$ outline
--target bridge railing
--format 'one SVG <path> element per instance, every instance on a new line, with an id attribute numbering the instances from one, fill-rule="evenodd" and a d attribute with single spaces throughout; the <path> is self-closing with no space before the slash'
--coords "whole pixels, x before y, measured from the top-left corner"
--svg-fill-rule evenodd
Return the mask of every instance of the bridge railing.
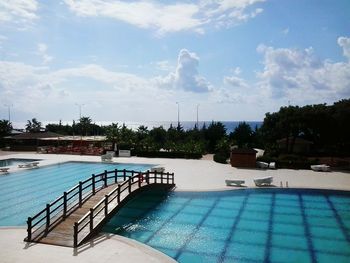
<path id="1" fill-rule="evenodd" d="M 46 205 L 46 207 L 35 215 L 27 218 L 27 236 L 24 240 L 30 242 L 44 236 L 55 226 L 83 204 L 88 198 L 95 194 L 98 190 L 111 184 L 117 183 L 119 181 L 125 181 L 129 178 L 133 178 L 135 174 L 140 174 L 141 172 L 130 170 L 120 170 L 116 169 L 111 171 L 106 170 L 102 173 L 98 174 L 94 174 L 89 178 L 83 181 L 81 181 L 75 186 L 56 199 L 56 200 Z"/>
<path id="2" fill-rule="evenodd" d="M 100 223 L 104 220 L 111 210 L 112 211 L 122 200 L 122 195 L 126 196 L 136 189 L 140 188 L 144 185 L 155 184 L 165 184 L 174 185 L 174 173 L 168 173 L 153 171 L 148 171 L 146 172 L 133 172 L 134 175 L 130 176 L 128 179 L 117 185 L 119 186 L 110 192 L 98 203 L 87 213 L 77 222 L 75 222 L 73 227 L 74 233 L 73 246 L 77 247 L 81 241 L 85 238 L 98 227 Z M 110 205 L 113 201 L 115 205 Z M 133 187 L 134 184 L 137 187 Z"/>

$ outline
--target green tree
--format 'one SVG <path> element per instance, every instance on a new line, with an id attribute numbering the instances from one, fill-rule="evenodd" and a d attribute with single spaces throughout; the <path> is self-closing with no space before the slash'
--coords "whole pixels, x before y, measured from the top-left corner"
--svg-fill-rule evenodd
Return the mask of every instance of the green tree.
<path id="1" fill-rule="evenodd" d="M 6 136 L 6 135 L 10 134 L 10 133 L 12 129 L 12 123 L 7 120 L 0 120 L 0 137 Z"/>
<path id="2" fill-rule="evenodd" d="M 31 119 L 33 120 L 27 120 L 26 129 L 27 132 L 40 132 L 42 128 L 42 123 L 40 122 L 35 118 Z"/>
<path id="3" fill-rule="evenodd" d="M 207 144 L 207 149 L 209 153 L 214 153 L 216 146 L 219 140 L 225 137 L 226 137 L 226 129 L 222 122 L 214 122 L 214 121 L 202 132 L 204 132 L 204 136 Z"/>
<path id="4" fill-rule="evenodd" d="M 135 141 L 136 139 L 135 145 L 136 149 L 140 151 L 147 150 L 149 146 L 150 142 L 149 137 L 149 132 L 148 127 L 142 125 L 140 126 L 139 126 L 135 134 Z"/>
<path id="5" fill-rule="evenodd" d="M 119 128 L 118 123 L 112 123 L 112 124 L 108 126 L 105 128 L 106 134 L 106 136 L 107 140 L 113 143 L 113 149 L 115 148 L 115 144 L 119 142 L 120 140 L 120 126 Z"/>
<path id="6" fill-rule="evenodd" d="M 0 147 L 3 147 L 5 144 L 5 142 L 3 138 L 4 136 L 9 135 L 12 129 L 12 123 L 7 120 L 0 120 Z"/>
<path id="7" fill-rule="evenodd" d="M 245 147 L 252 147 L 253 137 L 253 132 L 250 126 L 245 122 L 240 122 L 238 125 L 230 135 L 229 134 L 230 139 L 234 140 L 240 148 Z"/>
<path id="8" fill-rule="evenodd" d="M 126 128 L 128 127 L 124 124 L 123 124 L 120 130 L 120 142 L 118 142 L 119 146 L 123 149 L 131 149 L 133 146 L 135 141 L 134 136 L 134 131 L 133 133 L 132 129 Z"/>
<path id="9" fill-rule="evenodd" d="M 52 132 L 64 135 L 73 135 L 73 128 L 69 124 L 63 125 L 62 124 L 62 123 L 60 119 L 59 124 L 52 124 L 50 123 L 45 126 L 46 130 Z"/>
<path id="10" fill-rule="evenodd" d="M 79 119 L 79 123 L 77 124 L 77 128 L 81 135 L 86 135 L 84 136 L 91 135 L 92 135 L 93 126 L 92 123 L 92 119 L 89 117 L 82 117 Z"/>
<path id="11" fill-rule="evenodd" d="M 150 138 L 151 146 L 153 149 L 154 150 L 158 150 L 164 147 L 166 140 L 167 133 L 165 129 L 161 126 L 160 127 L 156 127 L 152 129 L 149 133 Z"/>

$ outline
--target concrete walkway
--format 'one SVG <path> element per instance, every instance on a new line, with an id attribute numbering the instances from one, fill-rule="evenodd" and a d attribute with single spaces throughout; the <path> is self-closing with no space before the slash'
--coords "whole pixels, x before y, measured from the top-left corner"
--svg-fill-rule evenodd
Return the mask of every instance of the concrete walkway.
<path id="1" fill-rule="evenodd" d="M 26 229 L 8 229 L 0 228 L 0 262 L 3 263 L 63 263 L 101 263 L 122 262 L 165 263 L 172 263 L 176 261 L 160 252 L 139 242 L 118 235 L 104 234 L 97 237 L 89 243 L 81 247 L 77 250 L 65 247 L 41 244 L 27 244 L 22 241 L 26 233 Z"/>
<path id="2" fill-rule="evenodd" d="M 287 181 L 290 188 L 308 188 L 350 190 L 350 172 L 332 172 L 326 173 L 307 170 L 298 170 L 280 169 L 274 170 L 240 169 L 234 168 L 229 165 L 216 163 L 211 160 L 195 160 L 173 159 L 147 158 L 129 157 L 131 158 L 114 158 L 115 163 L 130 163 L 151 164 L 164 166 L 166 171 L 175 172 L 176 191 L 202 191 L 242 189 L 242 187 L 227 187 L 224 179 L 238 179 L 245 180 L 245 187 L 256 188 L 252 179 L 269 176 L 273 176 L 274 180 L 273 184 L 279 188 L 281 183 L 285 187 Z M 94 245 L 90 244 L 75 256 L 73 249 L 39 244 L 25 248 L 26 244 L 22 241 L 26 234 L 25 229 L 0 229 L 0 248 L 1 262 L 49 262 L 53 263 L 60 262 L 110 262 L 114 261 L 123 262 L 173 262 L 172 259 L 136 241 L 113 235 L 102 237 Z M 25 153 L 6 155 L 3 151 L 0 155 L 0 160 L 8 158 L 24 158 L 43 159 L 39 162 L 41 167 L 47 165 L 69 161 L 77 161 L 100 162 L 100 157 L 94 156 L 64 155 Z M 18 167 L 11 167 L 10 173 L 18 171 Z"/>

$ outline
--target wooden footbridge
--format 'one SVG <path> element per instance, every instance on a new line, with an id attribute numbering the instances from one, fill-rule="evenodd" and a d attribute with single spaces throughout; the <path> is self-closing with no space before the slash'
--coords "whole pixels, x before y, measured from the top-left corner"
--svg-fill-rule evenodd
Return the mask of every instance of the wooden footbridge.
<path id="1" fill-rule="evenodd" d="M 142 188 L 149 187 L 161 187 L 174 188 L 174 173 L 152 172 L 148 171 L 144 172 L 121 170 L 116 170 L 110 171 L 105 171 L 101 174 L 93 175 L 89 178 L 81 182 L 51 203 L 46 205 L 44 209 L 32 217 L 29 217 L 27 221 L 27 236 L 24 241 L 31 242 L 36 242 L 57 245 L 72 247 L 77 247 L 98 231 L 109 218 L 124 204 Z"/>

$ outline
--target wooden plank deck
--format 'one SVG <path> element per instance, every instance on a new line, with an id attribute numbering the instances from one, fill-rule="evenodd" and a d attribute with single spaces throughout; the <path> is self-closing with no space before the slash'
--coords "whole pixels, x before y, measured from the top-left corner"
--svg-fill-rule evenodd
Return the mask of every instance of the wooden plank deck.
<path id="1" fill-rule="evenodd" d="M 71 247 L 73 247 L 73 227 L 75 222 L 77 222 L 97 204 L 104 198 L 106 194 L 117 188 L 118 188 L 118 184 L 113 184 L 101 189 L 84 202 L 80 208 L 78 208 L 68 216 L 64 220 L 59 223 L 43 237 L 38 240 L 33 240 L 34 242 Z M 108 214 L 118 206 L 117 198 L 108 204 Z M 94 218 L 94 225 L 96 225 L 102 221 L 105 217 L 103 212 Z M 78 235 L 85 236 L 89 233 L 89 227 L 87 227 L 81 231 Z M 120 197 L 120 202 L 124 199 L 129 195 L 128 191 L 124 191 Z M 139 188 L 137 184 L 131 186 L 131 192 Z M 144 181 L 140 187 L 146 185 Z"/>

